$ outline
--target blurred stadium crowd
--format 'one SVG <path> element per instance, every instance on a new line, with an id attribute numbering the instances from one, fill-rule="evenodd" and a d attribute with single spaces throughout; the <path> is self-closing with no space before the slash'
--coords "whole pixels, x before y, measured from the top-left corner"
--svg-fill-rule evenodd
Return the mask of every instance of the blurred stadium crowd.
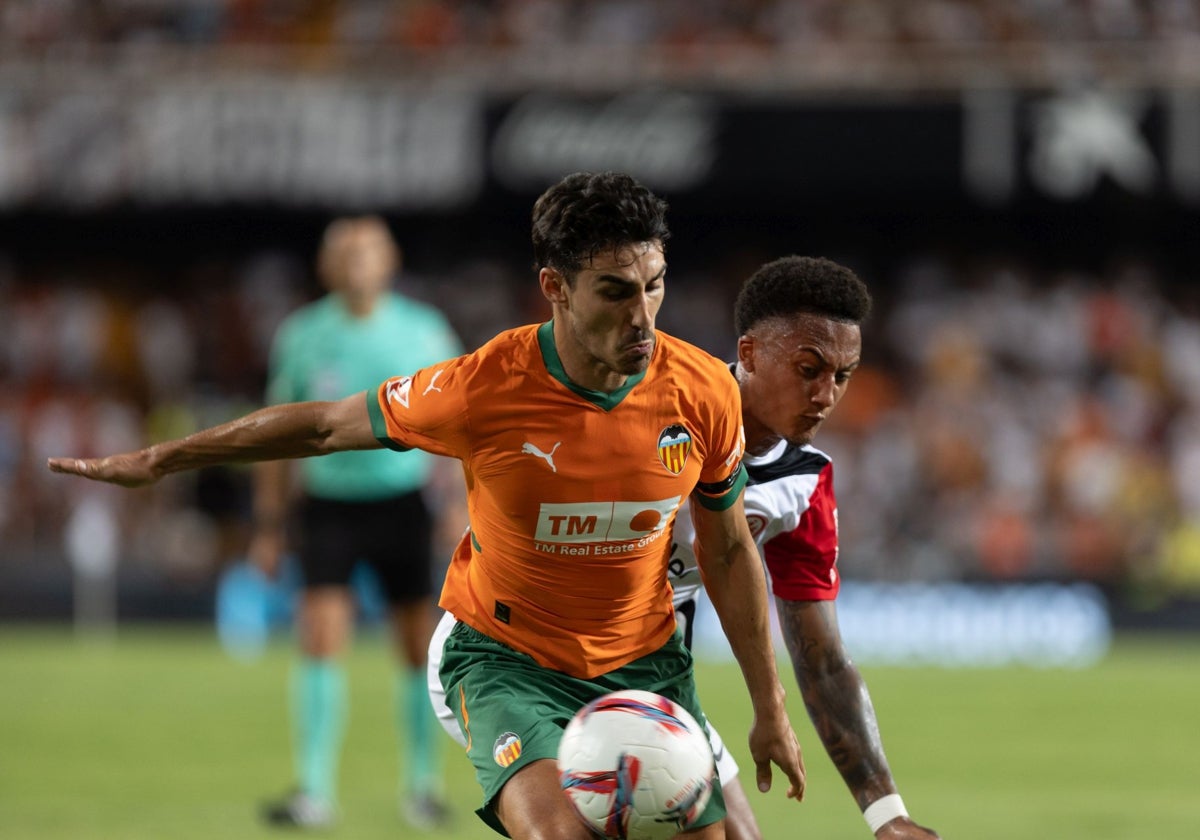
<path id="1" fill-rule="evenodd" d="M 1200 5 L 1193 0 L 862 0 L 404 0 L 105 0 L 7 0 L 0 16 L 0 45 L 32 49 L 86 44 L 176 42 L 197 44 L 386 45 L 418 50 L 457 47 L 496 47 L 548 44 L 636 44 L 665 47 L 685 47 L 735 43 L 756 47 L 871 41 L 878 44 L 1026 42 L 1080 40 L 1186 39 L 1200 37 Z"/>
<path id="2" fill-rule="evenodd" d="M 832 256 L 857 267 L 878 295 L 878 310 L 865 337 L 866 363 L 818 444 L 835 458 L 845 577 L 869 580 L 1090 580 L 1116 595 L 1200 597 L 1200 267 L 1143 257 L 1104 257 L 1074 266 L 1000 248 L 973 256 L 934 248 L 882 262 L 848 248 Z M 223 469 L 173 477 L 152 490 L 128 491 L 60 479 L 44 470 L 46 456 L 116 452 L 231 418 L 260 403 L 272 330 L 289 310 L 318 292 L 310 267 L 312 241 L 256 252 L 251 242 L 204 257 L 189 253 L 165 268 L 160 245 L 154 266 L 128 254 L 69 261 L 70 243 L 45 234 L 45 260 L 7 254 L 0 226 L 0 593 L 16 578 L 60 588 L 64 567 L 103 569 L 119 563 L 122 574 L 206 592 L 220 569 L 244 551 L 249 512 L 247 472 Z M 59 61 L 126 46 L 259 47 L 326 51 L 379 47 L 387 56 L 434 55 L 451 65 L 484 49 L 621 46 L 645 55 L 669 52 L 682 76 L 720 65 L 752 85 L 773 83 L 712 49 L 719 46 L 803 59 L 811 77 L 861 64 L 896 73 L 887 56 L 936 44 L 973 54 L 982 46 L 1033 45 L 1052 57 L 1063 41 L 1150 46 L 1154 57 L 1192 58 L 1173 69 L 1184 77 L 1200 52 L 1200 0 L 471 0 L 386 2 L 382 0 L 6 0 L 0 7 L 0 70 L 25 60 L 53 70 Z M 441 256 L 405 273 L 401 289 L 443 306 L 469 348 L 504 328 L 546 316 L 524 259 L 451 234 Z M 673 274 L 660 326 L 728 359 L 733 351 L 729 309 L 740 281 L 757 263 L 779 252 L 699 262 Z M 42 136 L 68 121 L 23 122 L 45 93 L 33 82 L 9 113 L 11 149 L 34 137 L 47 149 L 42 179 L 86 154 Z M 75 141 L 139 122 L 115 108 L 113 123 L 84 124 Z M 13 189 L 9 221 L 38 198 Z M 37 171 L 14 153 L 10 172 Z M 66 180 L 65 196 L 92 182 Z M 394 226 L 403 245 L 410 240 L 402 218 Z M 240 162 L 243 149 L 232 144 L 223 153 Z"/>
<path id="3" fill-rule="evenodd" d="M 1153 264 L 1133 260 L 1113 265 L 1102 275 L 1056 270 L 1001 257 L 962 262 L 932 255 L 908 262 L 894 276 L 869 278 L 882 293 L 867 339 L 866 363 L 818 445 L 834 455 L 842 515 L 844 576 L 870 580 L 1091 580 L 1117 594 L 1130 588 L 1200 590 L 1200 292 L 1164 285 Z M 64 482 L 43 469 L 47 455 L 110 453 L 233 417 L 259 403 L 270 335 L 281 317 L 316 288 L 305 263 L 294 256 L 267 252 L 228 265 L 182 266 L 177 277 L 152 294 L 89 277 L 29 277 L 11 263 L 0 275 L 0 540 L 7 572 L 69 556 L 74 563 L 102 562 L 104 548 L 120 557 L 123 573 L 166 577 L 201 586 L 242 550 L 248 516 L 245 473 L 233 469 L 173 477 L 150 492 Z M 402 288 L 443 305 L 471 347 L 503 327 L 543 317 L 524 267 L 483 260 L 437 280 L 407 276 Z M 692 275 L 675 280 L 660 325 L 727 357 L 732 348 L 728 313 L 738 278 Z"/>

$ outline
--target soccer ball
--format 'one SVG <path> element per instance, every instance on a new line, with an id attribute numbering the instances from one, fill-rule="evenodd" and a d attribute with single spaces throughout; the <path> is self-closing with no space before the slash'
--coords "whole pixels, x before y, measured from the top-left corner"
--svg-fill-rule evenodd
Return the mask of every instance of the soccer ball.
<path id="1" fill-rule="evenodd" d="M 706 806 L 712 793 L 715 770 L 713 754 L 705 729 L 683 708 L 665 697 L 646 691 L 624 690 L 601 696 L 580 709 L 566 727 L 558 749 L 557 760 L 561 786 L 582 819 L 603 837 L 625 840 L 665 840 L 690 827 Z"/>

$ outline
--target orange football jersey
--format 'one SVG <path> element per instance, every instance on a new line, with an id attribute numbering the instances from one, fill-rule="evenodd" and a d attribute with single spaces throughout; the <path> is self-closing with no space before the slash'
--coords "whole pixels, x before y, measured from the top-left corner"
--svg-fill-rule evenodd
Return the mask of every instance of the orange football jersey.
<path id="1" fill-rule="evenodd" d="M 560 365 L 550 322 L 506 331 L 475 352 L 382 383 L 367 399 L 375 435 L 394 449 L 418 448 L 462 460 L 471 526 L 451 561 L 439 605 L 477 630 L 533 657 L 538 663 L 582 678 L 603 674 L 661 647 L 675 629 L 671 594 L 666 575 L 673 519 L 681 503 L 693 493 L 700 504 L 722 510 L 735 502 L 744 485 L 740 393 L 725 364 L 692 345 L 659 332 L 649 368 L 613 394 L 589 391 L 571 384 Z"/>

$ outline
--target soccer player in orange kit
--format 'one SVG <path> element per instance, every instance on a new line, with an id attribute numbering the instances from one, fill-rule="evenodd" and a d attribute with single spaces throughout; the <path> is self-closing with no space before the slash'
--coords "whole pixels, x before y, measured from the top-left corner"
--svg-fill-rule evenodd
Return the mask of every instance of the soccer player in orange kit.
<path id="1" fill-rule="evenodd" d="M 619 173 L 575 173 L 549 188 L 534 204 L 532 237 L 541 290 L 552 306 L 552 320 L 503 332 L 477 351 L 381 383 L 378 388 L 340 401 L 296 403 L 263 408 L 235 421 L 131 453 L 94 459 L 50 458 L 50 470 L 128 486 L 142 486 L 173 472 L 216 464 L 312 456 L 351 449 L 416 448 L 462 461 L 471 523 L 451 562 L 439 604 L 460 619 L 442 660 L 443 685 L 470 743 L 468 751 L 485 796 L 479 815 L 497 831 L 516 838 L 592 838 L 560 790 L 554 758 L 562 729 L 578 708 L 606 691 L 636 687 L 668 696 L 704 721 L 695 690 L 691 657 L 676 626 L 666 571 L 673 518 L 690 497 L 697 552 L 708 592 L 744 675 L 754 711 L 749 743 L 760 790 L 770 788 L 773 762 L 786 774 L 789 797 L 801 798 L 805 776 L 798 743 L 788 719 L 770 637 L 764 572 L 743 511 L 743 438 L 739 391 L 722 362 L 653 326 L 665 291 L 666 204 L 633 179 Z M 724 808 L 718 789 L 688 837 L 722 838 Z"/>

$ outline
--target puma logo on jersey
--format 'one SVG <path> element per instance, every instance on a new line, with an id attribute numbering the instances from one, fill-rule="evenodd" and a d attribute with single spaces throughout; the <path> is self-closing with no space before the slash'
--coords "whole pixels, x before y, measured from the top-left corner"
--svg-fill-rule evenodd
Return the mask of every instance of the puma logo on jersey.
<path id="1" fill-rule="evenodd" d="M 553 454 L 561 444 L 561 441 L 555 443 L 550 452 L 544 452 L 534 444 L 529 442 L 524 443 L 522 447 L 522 453 L 533 455 L 546 461 L 553 472 L 557 472 L 556 466 L 553 459 Z"/>
<path id="2" fill-rule="evenodd" d="M 429 383 L 422 393 L 422 397 L 428 394 L 432 391 L 435 391 L 441 393 L 442 389 L 435 384 L 437 380 L 443 372 L 443 369 L 439 369 L 432 374 L 432 375 Z"/>

